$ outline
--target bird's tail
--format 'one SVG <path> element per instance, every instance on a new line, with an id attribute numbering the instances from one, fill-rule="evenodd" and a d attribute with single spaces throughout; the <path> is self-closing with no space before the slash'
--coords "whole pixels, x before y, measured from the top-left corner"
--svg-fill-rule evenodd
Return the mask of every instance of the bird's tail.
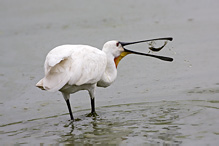
<path id="1" fill-rule="evenodd" d="M 43 86 L 43 79 L 41 79 L 36 85 L 36 87 L 41 88 L 39 89 L 45 90 Z"/>

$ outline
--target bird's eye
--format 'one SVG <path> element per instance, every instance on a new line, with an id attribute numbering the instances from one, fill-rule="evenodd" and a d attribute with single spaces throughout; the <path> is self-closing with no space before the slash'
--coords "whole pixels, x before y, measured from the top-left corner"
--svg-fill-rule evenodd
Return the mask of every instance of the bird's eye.
<path id="1" fill-rule="evenodd" d="M 117 48 L 119 46 L 119 42 L 117 42 L 116 44 Z"/>

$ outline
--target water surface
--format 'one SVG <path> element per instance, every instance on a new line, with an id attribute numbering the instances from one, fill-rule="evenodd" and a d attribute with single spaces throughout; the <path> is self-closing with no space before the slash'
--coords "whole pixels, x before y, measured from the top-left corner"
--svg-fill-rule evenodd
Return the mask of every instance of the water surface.
<path id="1" fill-rule="evenodd" d="M 58 0 L 48 1 L 35 1 L 20 0 L 19 2 L 5 1 L 0 1 L 0 52 L 0 140 L 1 144 L 19 145 L 42 144 L 91 144 L 142 145 L 146 144 L 171 145 L 217 145 L 219 132 L 219 109 L 219 83 L 218 76 L 219 70 L 218 45 L 219 35 L 218 1 L 192 1 L 187 0 L 181 1 L 170 0 L 166 1 L 137 1 L 129 0 L 103 2 L 98 0 L 92 1 L 68 1 L 64 3 Z M 118 66 L 118 77 L 114 84 L 106 89 L 98 88 L 96 92 L 96 105 L 99 116 L 95 118 L 85 117 L 90 111 L 90 101 L 87 91 L 79 92 L 70 96 L 74 116 L 77 120 L 73 123 L 69 121 L 69 116 L 65 102 L 60 93 L 49 93 L 38 89 L 34 86 L 43 76 L 43 65 L 46 54 L 54 47 L 64 44 L 86 44 L 101 48 L 105 42 L 109 40 L 132 41 L 170 36 L 175 39 L 159 52 L 154 54 L 169 56 L 175 58 L 172 63 L 161 61 L 153 58 L 130 55 L 123 59 Z M 144 52 L 149 52 L 147 44 L 140 44 L 127 48 Z"/>

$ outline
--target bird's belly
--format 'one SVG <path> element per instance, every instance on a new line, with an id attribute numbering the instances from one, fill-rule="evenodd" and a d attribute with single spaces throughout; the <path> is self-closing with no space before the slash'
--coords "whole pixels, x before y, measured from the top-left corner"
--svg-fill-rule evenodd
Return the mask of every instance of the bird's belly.
<path id="1" fill-rule="evenodd" d="M 81 90 L 88 90 L 89 92 L 89 90 L 94 88 L 95 84 L 84 84 L 79 86 L 75 85 L 71 85 L 67 84 L 66 85 L 62 87 L 59 91 L 66 93 L 67 93 L 71 94 Z"/>
<path id="2" fill-rule="evenodd" d="M 100 81 L 98 82 L 97 83 L 97 87 L 104 87 L 105 88 L 111 85 L 111 83 L 103 82 L 104 81 Z"/>

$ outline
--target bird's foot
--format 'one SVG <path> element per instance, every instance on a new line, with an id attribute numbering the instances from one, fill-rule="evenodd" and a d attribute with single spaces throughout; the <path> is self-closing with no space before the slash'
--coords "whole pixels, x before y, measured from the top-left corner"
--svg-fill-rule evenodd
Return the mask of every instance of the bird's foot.
<path id="1" fill-rule="evenodd" d="M 87 113 L 86 117 L 95 117 L 99 116 L 96 112 L 92 112 L 88 114 Z"/>
<path id="2" fill-rule="evenodd" d="M 64 127 L 69 127 L 70 126 L 74 127 L 74 120 L 69 120 L 69 123 L 65 124 Z"/>

